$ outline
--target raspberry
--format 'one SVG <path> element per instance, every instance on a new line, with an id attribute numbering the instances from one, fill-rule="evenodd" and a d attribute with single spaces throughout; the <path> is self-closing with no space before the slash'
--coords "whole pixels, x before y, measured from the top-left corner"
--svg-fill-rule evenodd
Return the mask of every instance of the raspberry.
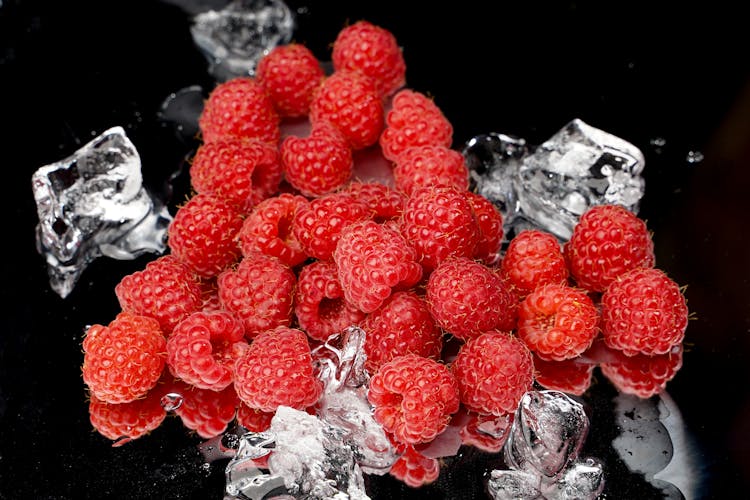
<path id="1" fill-rule="evenodd" d="M 164 255 L 147 264 L 144 269 L 126 276 L 116 285 L 115 290 L 122 311 L 138 315 L 148 316 L 157 320 L 163 332 L 169 334 L 179 321 L 202 306 L 202 297 L 201 286 L 197 277 L 173 255 Z"/>
<path id="2" fill-rule="evenodd" d="M 280 326 L 289 326 L 291 322 L 293 295 L 293 291 L 296 284 L 296 277 L 290 268 L 277 259 L 260 254 L 243 257 L 236 269 L 224 271 L 218 278 L 219 296 L 221 303 L 225 309 L 234 313 L 240 318 L 244 326 L 246 337 L 252 339 L 262 332 Z"/>
<path id="3" fill-rule="evenodd" d="M 460 152 L 453 150 L 441 145 L 427 145 L 413 147 L 405 150 L 396 160 L 393 172 L 396 189 L 409 196 L 418 187 L 436 185 L 443 185 L 454 186 L 457 190 L 466 191 L 469 187 L 469 172 L 463 156 Z"/>
<path id="4" fill-rule="evenodd" d="M 235 390 L 231 385 L 219 391 L 198 388 L 184 383 L 178 380 L 168 383 L 169 392 L 182 396 L 181 403 L 174 411 L 180 418 L 185 427 L 196 432 L 202 438 L 209 439 L 217 436 L 225 432 L 229 424 L 235 419 L 237 407 L 241 404 Z"/>
<path id="5" fill-rule="evenodd" d="M 380 366 L 397 356 L 408 354 L 415 354 L 428 358 L 439 359 L 442 348 L 442 332 L 433 319 L 425 301 L 412 290 L 393 293 L 381 306 L 366 317 L 360 327 L 366 332 L 364 348 L 366 356 L 365 366 L 369 373 L 375 373 Z"/>
<path id="6" fill-rule="evenodd" d="M 274 47 L 271 51 L 259 60 L 256 69 L 255 77 L 257 82 L 265 88 L 276 110 L 281 117 L 293 117 L 304 116 L 308 114 L 313 91 L 318 86 L 325 76 L 318 60 L 308 48 L 301 44 L 293 43 Z"/>
<path id="7" fill-rule="evenodd" d="M 500 416 L 474 413 L 472 412 L 468 414 L 468 421 L 460 428 L 459 433 L 463 444 L 472 446 L 489 453 L 496 453 L 500 452 L 507 439 L 513 420 L 513 413 L 506 413 Z"/>
<path id="8" fill-rule="evenodd" d="M 532 354 L 524 343 L 513 335 L 495 330 L 484 333 L 466 342 L 460 349 L 451 369 L 458 383 L 461 401 L 467 409 L 480 413 L 501 416 L 515 411 L 524 393 L 532 388 L 534 371 Z"/>
<path id="9" fill-rule="evenodd" d="M 373 215 L 373 220 L 380 223 L 396 220 L 401 217 L 407 199 L 405 195 L 383 184 L 374 182 L 352 182 L 345 188 L 344 192 L 348 193 L 367 205 L 370 209 Z"/>
<path id="10" fill-rule="evenodd" d="M 599 205 L 591 208 L 584 213 L 575 227 L 571 237 L 564 247 L 564 253 L 568 267 L 578 286 L 594 291 L 603 292 L 609 284 L 626 271 L 639 267 L 653 267 L 655 260 L 653 242 L 644 221 L 625 208 L 615 205 Z"/>
<path id="11" fill-rule="evenodd" d="M 404 236 L 416 249 L 423 267 L 427 274 L 449 257 L 473 257 L 479 238 L 479 229 L 464 192 L 448 186 L 430 186 L 416 189 L 406 203 L 403 214 L 402 229 Z"/>
<path id="12" fill-rule="evenodd" d="M 491 329 L 510 330 L 514 328 L 516 315 L 515 298 L 507 289 L 501 278 L 491 270 L 482 264 L 466 258 L 447 259 L 431 273 L 426 286 L 426 298 L 430 311 L 439 325 L 459 339 L 467 340 Z"/>
<path id="13" fill-rule="evenodd" d="M 632 394 L 645 399 L 661 392 L 669 381 L 672 380 L 682 366 L 683 354 L 682 345 L 676 345 L 664 354 L 649 356 L 642 354 L 637 354 L 633 356 L 628 356 L 618 352 L 616 360 L 600 364 L 600 369 L 603 375 L 619 390 L 624 393 Z"/>
<path id="14" fill-rule="evenodd" d="M 337 275 L 336 265 L 330 261 L 315 261 L 302 268 L 299 274 L 296 290 L 294 311 L 300 327 L 313 339 L 324 341 L 333 334 L 338 333 L 350 326 L 355 325 L 364 319 L 365 314 L 345 299 Z"/>
<path id="15" fill-rule="evenodd" d="M 629 355 L 640 353 L 648 355 L 664 354 L 683 341 L 688 321 L 688 308 L 684 297 L 678 285 L 661 270 L 652 268 L 643 268 L 630 271 L 620 276 L 605 290 L 601 300 L 603 338 L 608 347 L 620 350 Z"/>
<path id="16" fill-rule="evenodd" d="M 404 85 L 406 80 L 406 67 L 402 52 L 394 35 L 386 29 L 366 21 L 358 21 L 340 31 L 333 45 L 332 56 L 334 70 L 350 70 L 359 72 L 372 79 L 375 83 L 379 94 L 385 97 L 389 96 Z"/>
<path id="17" fill-rule="evenodd" d="M 166 417 L 166 412 L 162 406 L 160 392 L 151 390 L 145 397 L 130 402 L 118 404 L 107 403 L 92 396 L 89 403 L 89 416 L 92 426 L 103 436 L 114 441 L 112 446 L 116 447 L 143 436 L 160 426 Z"/>
<path id="18" fill-rule="evenodd" d="M 157 321 L 153 318 L 122 312 L 107 326 L 95 324 L 89 327 L 83 341 L 84 359 L 82 369 L 83 379 L 93 396 L 104 402 L 117 404 L 130 402 L 142 397 L 157 384 L 165 365 L 166 341 Z"/>
<path id="19" fill-rule="evenodd" d="M 228 137 L 236 137 L 256 139 L 276 145 L 280 138 L 280 118 L 265 90 L 256 80 L 248 77 L 239 77 L 219 84 L 213 89 L 205 103 L 204 108 L 199 119 L 199 125 L 204 142 L 211 142 Z"/>
<path id="20" fill-rule="evenodd" d="M 513 288 L 520 298 L 524 298 L 536 288 L 546 284 L 559 284 L 566 283 L 568 278 L 568 270 L 560 243 L 552 234 L 538 230 L 522 230 L 510 242 L 501 263 L 501 274 Z"/>
<path id="21" fill-rule="evenodd" d="M 254 432 L 262 432 L 267 431 L 270 427 L 272 419 L 276 413 L 268 412 L 264 412 L 250 407 L 243 403 L 240 403 L 236 417 L 238 423 L 249 431 Z"/>
<path id="22" fill-rule="evenodd" d="M 338 276 L 345 298 L 364 312 L 369 313 L 378 308 L 391 294 L 394 289 L 406 289 L 416 284 L 422 277 L 422 268 L 417 262 L 417 255 L 413 248 L 407 243 L 399 232 L 372 221 L 368 220 L 349 225 L 342 230 L 333 256 L 338 272 Z"/>
<path id="23" fill-rule="evenodd" d="M 497 264 L 500 258 L 500 251 L 504 234 L 503 227 L 503 219 L 501 213 L 497 207 L 485 197 L 473 192 L 466 192 L 465 196 L 471 207 L 479 229 L 479 237 L 474 253 L 474 258 L 489 266 L 493 266 Z"/>
<path id="24" fill-rule="evenodd" d="M 257 204 L 244 221 L 243 225 L 239 233 L 239 242 L 243 257 L 258 253 L 277 258 L 286 265 L 293 267 L 305 261 L 307 257 L 301 245 L 294 235 L 292 228 L 293 219 L 299 207 L 308 205 L 307 199 L 301 196 L 288 193 L 283 193 L 267 199 Z"/>
<path id="25" fill-rule="evenodd" d="M 419 92 L 407 89 L 403 89 L 396 93 L 392 102 L 392 107 L 386 116 L 386 125 L 379 139 L 383 154 L 387 160 L 396 161 L 401 154 L 409 148 L 417 146 L 432 145 L 450 147 L 452 143 L 453 133 L 453 127 L 432 99 Z"/>
<path id="26" fill-rule="evenodd" d="M 349 71 L 336 71 L 324 80 L 322 84 L 315 89 L 310 107 L 310 120 L 314 126 L 319 121 L 328 121 L 340 131 L 349 143 L 352 149 L 357 150 L 373 145 L 377 142 L 384 125 L 384 111 L 382 101 L 372 80 L 357 73 Z"/>
<path id="27" fill-rule="evenodd" d="M 581 354 L 591 346 L 599 330 L 599 313 L 591 298 L 584 291 L 561 284 L 548 284 L 537 288 L 521 302 L 518 312 L 518 335 L 537 356 L 547 361 L 559 361 L 573 358 Z"/>
<path id="28" fill-rule="evenodd" d="M 313 199 L 308 206 L 298 207 L 293 222 L 292 229 L 295 236 L 308 256 L 322 260 L 330 260 L 336 247 L 341 232 L 347 225 L 367 219 L 369 215 L 368 207 L 348 194 L 342 192 L 329 194 Z"/>
<path id="29" fill-rule="evenodd" d="M 241 212 L 222 200 L 208 194 L 197 194 L 178 209 L 168 230 L 168 241 L 172 254 L 176 257 L 195 273 L 204 278 L 210 278 L 216 276 L 239 259 L 241 252 L 235 238 L 243 223 Z"/>
<path id="30" fill-rule="evenodd" d="M 281 168 L 276 148 L 262 141 L 231 137 L 200 145 L 194 157 L 190 169 L 191 184 L 196 192 L 211 194 L 228 202 L 244 213 L 250 209 L 253 205 L 266 197 L 268 190 L 276 190 L 281 179 Z M 276 186 L 266 186 L 272 183 Z"/>
<path id="31" fill-rule="evenodd" d="M 245 351 L 244 355 L 238 358 L 235 364 L 235 389 L 244 403 L 252 408 L 267 412 L 275 412 L 278 407 L 282 405 L 302 410 L 316 402 L 322 393 L 322 382 L 315 377 L 312 358 L 306 334 L 300 330 L 284 327 L 280 327 L 273 330 L 268 330 L 259 334 Z"/>
<path id="32" fill-rule="evenodd" d="M 313 197 L 328 193 L 344 185 L 351 178 L 353 167 L 353 160 L 351 148 L 337 137 L 322 133 L 313 133 L 307 137 L 300 137 L 290 136 L 283 140 L 280 151 L 286 179 L 291 185 L 306 196 Z"/>
<path id="33" fill-rule="evenodd" d="M 536 370 L 535 378 L 538 384 L 549 390 L 555 390 L 578 396 L 583 395 L 591 385 L 593 376 L 593 372 L 596 365 L 592 363 L 585 363 L 575 359 L 559 361 L 546 361 L 536 356 L 533 363 Z"/>
<path id="34" fill-rule="evenodd" d="M 230 313 L 222 311 L 215 312 L 196 312 L 185 318 L 176 326 L 167 342 L 167 364 L 172 374 L 185 382 L 198 388 L 219 391 L 232 384 L 232 365 L 238 352 L 235 344 L 244 340 L 244 329 L 241 321 Z"/>
<path id="35" fill-rule="evenodd" d="M 434 458 L 427 457 L 418 452 L 413 446 L 408 445 L 403 453 L 390 468 L 389 474 L 411 487 L 416 488 L 435 482 L 439 476 L 440 468 L 440 462 Z"/>
<path id="36" fill-rule="evenodd" d="M 381 366 L 370 380 L 368 399 L 374 407 L 373 415 L 376 421 L 382 425 L 385 431 L 391 433 L 398 442 L 409 444 L 416 444 L 430 441 L 446 429 L 453 414 L 460 408 L 457 382 L 447 367 L 440 362 L 414 354 L 406 354 L 395 358 Z"/>

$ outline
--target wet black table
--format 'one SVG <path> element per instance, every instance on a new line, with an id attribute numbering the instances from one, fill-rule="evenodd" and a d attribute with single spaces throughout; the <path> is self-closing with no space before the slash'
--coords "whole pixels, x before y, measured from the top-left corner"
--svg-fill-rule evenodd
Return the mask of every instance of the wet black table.
<path id="1" fill-rule="evenodd" d="M 750 217 L 750 75 L 741 15 L 716 3 L 697 8 L 682 6 L 679 11 L 629 2 L 605 7 L 598 2 L 510 3 L 457 2 L 446 5 L 430 2 L 292 2 L 288 3 L 298 13 L 295 40 L 306 44 L 322 59 L 328 58 L 336 32 L 348 22 L 364 19 L 391 29 L 405 50 L 408 86 L 432 96 L 454 126 L 454 146 L 460 148 L 471 136 L 489 132 L 513 134 L 539 144 L 574 117 L 632 142 L 645 153 L 647 187 L 640 214 L 653 232 L 658 266 L 683 285 L 694 318 L 688 327 L 683 368 L 667 388 L 680 418 L 671 431 L 680 434 L 680 480 L 686 498 L 733 498 L 750 484 L 750 262 L 748 221 Z M 44 260 L 35 252 L 34 231 L 37 218 L 29 180 L 35 169 L 64 157 L 110 126 L 122 125 L 141 154 L 146 184 L 158 189 L 181 164 L 190 147 L 157 122 L 157 109 L 168 94 L 194 84 L 209 90 L 214 83 L 189 33 L 190 18 L 177 2 L 44 2 L 4 0 L 0 2 L 0 151 L 4 207 L 0 352 L 0 498 L 221 498 L 224 481 L 221 463 L 205 469 L 195 447 L 201 440 L 172 418 L 149 436 L 114 449 L 88 423 L 86 395 L 80 375 L 82 337 L 86 324 L 110 322 L 118 308 L 112 288 L 125 275 L 143 268 L 149 256 L 130 261 L 96 260 L 85 272 L 72 294 L 63 300 L 49 288 Z M 600 376 L 588 394 L 593 426 L 584 451 L 605 461 L 607 480 L 606 498 L 660 498 L 658 491 L 614 455 L 611 444 L 619 431 L 611 412 L 615 392 Z M 413 491 L 388 478 L 367 480 L 372 497 L 486 498 L 483 475 L 495 458 L 468 450 L 450 461 L 437 484 Z"/>

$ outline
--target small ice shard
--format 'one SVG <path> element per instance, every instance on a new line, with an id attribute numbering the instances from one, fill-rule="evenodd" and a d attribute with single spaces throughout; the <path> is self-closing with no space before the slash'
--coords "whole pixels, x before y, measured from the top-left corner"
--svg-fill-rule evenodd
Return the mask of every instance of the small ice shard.
<path id="1" fill-rule="evenodd" d="M 513 234 L 527 228 L 538 228 L 551 232 L 563 241 L 568 240 L 581 214 L 594 205 L 619 204 L 636 213 L 645 189 L 645 182 L 641 175 L 646 160 L 638 148 L 624 140 L 587 124 L 575 118 L 548 140 L 526 153 L 522 140 L 499 134 L 491 134 L 470 140 L 464 150 L 473 181 L 478 191 L 496 204 L 504 215 L 505 234 Z"/>
<path id="2" fill-rule="evenodd" d="M 199 117 L 203 110 L 205 99 L 203 88 L 198 85 L 193 85 L 181 89 L 176 92 L 170 94 L 162 103 L 158 115 L 160 121 L 173 127 L 177 136 L 184 142 L 186 142 L 197 137 L 199 133 Z"/>
<path id="3" fill-rule="evenodd" d="M 195 43 L 203 52 L 209 61 L 209 71 L 219 82 L 240 76 L 252 76 L 255 72 L 255 67 L 260 58 L 276 46 L 290 43 L 295 24 L 293 13 L 282 0 L 234 0 L 222 9 L 203 11 L 194 17 L 191 32 Z"/>
<path id="4" fill-rule="evenodd" d="M 32 187 L 39 219 L 36 231 L 37 250 L 46 258 L 51 288 L 63 298 L 70 293 L 87 265 L 100 255 L 122 260 L 132 259 L 146 252 L 163 253 L 166 248 L 166 232 L 172 218 L 167 209 L 160 201 L 153 198 L 142 185 L 141 163 L 138 152 L 121 127 L 113 127 L 83 146 L 71 156 L 38 169 L 32 176 Z"/>
<path id="5" fill-rule="evenodd" d="M 531 500 L 544 499 L 540 490 L 540 480 L 538 476 L 533 473 L 515 470 L 493 470 L 490 474 L 490 478 L 488 482 L 488 489 L 491 496 L 496 500 Z"/>
<path id="6" fill-rule="evenodd" d="M 597 498 L 602 491 L 604 486 L 604 482 L 603 465 L 598 460 L 591 458 L 574 463 L 567 469 L 561 479 L 550 484 L 544 486 L 543 494 L 544 498 L 559 500 L 571 500 L 592 499 Z"/>
<path id="7" fill-rule="evenodd" d="M 270 453 L 275 446 L 275 435 L 269 431 L 261 433 L 247 433 L 240 437 L 236 454 L 230 461 L 225 470 L 227 498 L 258 500 L 269 498 L 274 494 L 283 494 L 287 492 L 284 480 L 280 475 L 271 473 L 263 473 L 254 460 L 264 457 Z"/>

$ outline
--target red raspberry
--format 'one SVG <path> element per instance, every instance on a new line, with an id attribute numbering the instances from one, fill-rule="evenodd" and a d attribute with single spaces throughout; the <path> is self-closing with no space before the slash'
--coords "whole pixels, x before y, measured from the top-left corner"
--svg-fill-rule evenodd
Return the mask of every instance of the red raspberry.
<path id="1" fill-rule="evenodd" d="M 373 220 L 380 223 L 396 220 L 401 217 L 407 199 L 405 195 L 383 184 L 374 182 L 353 182 L 348 185 L 344 191 L 350 194 L 360 201 L 364 202 L 370 209 L 373 214 Z"/>
<path id="2" fill-rule="evenodd" d="M 380 144 L 385 158 L 395 162 L 404 151 L 414 146 L 435 145 L 450 147 L 452 143 L 453 127 L 432 99 L 416 91 L 405 89 L 395 94 L 392 103 L 392 107 L 386 116 L 386 125 L 379 139 Z"/>
<path id="3" fill-rule="evenodd" d="M 503 226 L 503 219 L 501 213 L 497 207 L 485 197 L 473 192 L 466 192 L 465 196 L 471 207 L 479 229 L 479 237 L 477 245 L 474 252 L 474 258 L 489 266 L 493 266 L 497 264 L 500 258 L 500 252 L 504 233 Z"/>
<path id="4" fill-rule="evenodd" d="M 267 412 L 275 412 L 278 407 L 282 405 L 301 410 L 316 403 L 322 393 L 322 382 L 315 377 L 312 357 L 306 334 L 300 330 L 284 327 L 280 327 L 259 334 L 245 351 L 244 355 L 238 358 L 235 364 L 235 389 L 244 403 L 252 408 Z"/>
<path id="5" fill-rule="evenodd" d="M 280 151 L 286 179 L 291 185 L 306 196 L 314 197 L 333 191 L 348 182 L 352 175 L 353 165 L 353 160 L 351 148 L 337 137 L 322 133 L 313 133 L 307 137 L 300 137 L 290 136 L 283 140 Z"/>
<path id="6" fill-rule="evenodd" d="M 116 285 L 115 290 L 122 311 L 138 315 L 148 316 L 157 320 L 163 332 L 169 334 L 179 321 L 202 306 L 202 295 L 201 286 L 197 277 L 173 255 L 164 255 L 151 262 L 142 270 L 126 276 Z"/>
<path id="7" fill-rule="evenodd" d="M 386 29 L 366 21 L 358 21 L 340 31 L 333 45 L 332 56 L 334 70 L 350 70 L 359 72 L 372 79 L 375 83 L 379 94 L 385 97 L 389 96 L 404 85 L 406 80 L 406 67 L 402 52 L 394 35 Z"/>
<path id="8" fill-rule="evenodd" d="M 467 340 L 491 329 L 511 330 L 515 327 L 516 307 L 516 299 L 507 289 L 501 278 L 494 272 L 482 264 L 467 258 L 455 258 L 446 260 L 431 273 L 426 286 L 426 299 L 432 314 L 439 325 L 459 339 Z"/>
<path id="9" fill-rule="evenodd" d="M 500 416 L 474 413 L 472 412 L 468 414 L 468 421 L 460 428 L 459 433 L 463 444 L 472 446 L 489 453 L 496 453 L 500 452 L 507 439 L 513 420 L 514 413 L 506 413 Z"/>
<path id="10" fill-rule="evenodd" d="M 184 383 L 178 380 L 167 384 L 171 393 L 181 395 L 181 403 L 174 411 L 180 418 L 185 427 L 196 432 L 202 438 L 209 439 L 217 436 L 225 432 L 228 426 L 235 418 L 240 401 L 235 390 L 231 385 L 219 391 L 198 388 Z"/>
<path id="11" fill-rule="evenodd" d="M 440 468 L 440 463 L 437 459 L 424 456 L 416 450 L 413 446 L 408 445 L 403 453 L 390 468 L 389 474 L 411 487 L 416 488 L 435 482 L 439 476 Z"/>
<path id="12" fill-rule="evenodd" d="M 293 222 L 292 229 L 295 236 L 308 256 L 322 260 L 327 260 L 331 259 L 342 230 L 350 224 L 370 218 L 368 207 L 348 194 L 342 193 L 332 193 L 313 199 L 308 206 L 298 207 Z"/>
<path id="13" fill-rule="evenodd" d="M 210 94 L 199 119 L 199 125 L 204 142 L 211 142 L 228 137 L 236 137 L 256 139 L 276 145 L 280 138 L 280 118 L 265 90 L 256 80 L 248 77 L 238 77 L 217 85 Z"/>
<path id="14" fill-rule="evenodd" d="M 568 270 L 560 243 L 552 234 L 538 230 L 522 230 L 510 241 L 501 264 L 501 274 L 513 288 L 520 298 L 524 298 L 536 288 L 546 284 L 562 284 L 567 282 L 568 276 Z"/>
<path id="15" fill-rule="evenodd" d="M 423 267 L 427 274 L 449 257 L 473 257 L 479 238 L 479 229 L 471 207 L 464 192 L 448 186 L 430 186 L 416 189 L 406 203 L 403 214 L 402 229 L 404 236 L 416 249 Z"/>
<path id="16" fill-rule="evenodd" d="M 258 253 L 277 258 L 288 266 L 293 267 L 305 261 L 307 257 L 301 245 L 294 235 L 292 228 L 294 217 L 299 207 L 308 205 L 307 198 L 289 193 L 283 193 L 267 199 L 257 204 L 244 221 L 243 225 L 239 233 L 239 243 L 243 255 L 247 256 Z"/>
<path id="17" fill-rule="evenodd" d="M 575 358 L 591 346 L 599 330 L 599 312 L 591 299 L 584 291 L 562 284 L 548 284 L 537 288 L 521 302 L 518 312 L 518 335 L 536 355 L 545 360 L 556 361 Z"/>
<path id="18" fill-rule="evenodd" d="M 608 347 L 620 350 L 629 355 L 640 353 L 648 355 L 664 354 L 683 341 L 688 321 L 688 308 L 680 287 L 661 270 L 652 268 L 643 268 L 630 271 L 617 278 L 605 291 L 601 300 L 603 337 Z"/>
<path id="19" fill-rule="evenodd" d="M 513 335 L 494 330 L 484 333 L 466 342 L 460 349 L 451 369 L 458 383 L 461 401 L 467 409 L 480 413 L 501 416 L 515 411 L 524 393 L 532 388 L 534 371 L 532 354 L 524 343 Z"/>
<path id="20" fill-rule="evenodd" d="M 250 407 L 243 403 L 240 403 L 236 417 L 238 423 L 249 431 L 254 432 L 262 432 L 267 431 L 270 427 L 272 419 L 276 413 L 270 412 L 264 412 Z"/>
<path id="21" fill-rule="evenodd" d="M 263 331 L 291 324 L 293 293 L 296 282 L 296 277 L 290 268 L 277 259 L 260 254 L 243 257 L 236 269 L 226 271 L 218 277 L 219 297 L 224 308 L 236 314 L 243 322 L 246 337 L 253 338 Z"/>
<path id="22" fill-rule="evenodd" d="M 681 367 L 683 358 L 683 350 L 682 345 L 676 345 L 665 354 L 650 356 L 639 354 L 628 356 L 618 352 L 616 361 L 600 364 L 601 373 L 619 390 L 624 393 L 632 394 L 645 399 L 661 392 L 674 377 Z"/>
<path id="23" fill-rule="evenodd" d="M 349 326 L 358 324 L 364 319 L 365 314 L 345 299 L 337 274 L 336 265 L 330 261 L 315 261 L 302 268 L 299 274 L 296 290 L 294 311 L 300 327 L 313 339 L 324 341 L 334 334 L 339 333 Z"/>
<path id="24" fill-rule="evenodd" d="M 116 447 L 143 436 L 160 426 L 166 417 L 166 412 L 161 404 L 161 394 L 157 391 L 152 390 L 144 397 L 127 403 L 115 404 L 104 402 L 92 396 L 89 403 L 89 416 L 92 426 L 103 436 L 114 441 L 112 446 Z"/>
<path id="25" fill-rule="evenodd" d="M 384 302 L 382 306 L 371 313 L 362 322 L 361 327 L 366 333 L 364 348 L 366 355 L 365 366 L 369 373 L 375 373 L 380 366 L 397 356 L 408 354 L 415 354 L 428 358 L 439 359 L 443 345 L 442 332 L 433 319 L 425 301 L 412 290 L 395 292 Z"/>
<path id="26" fill-rule="evenodd" d="M 194 156 L 190 170 L 191 184 L 196 192 L 211 194 L 223 199 L 236 207 L 243 213 L 248 211 L 253 205 L 266 197 L 269 190 L 277 191 L 281 176 L 281 168 L 276 148 L 261 141 L 234 137 L 230 137 L 201 145 Z"/>
<path id="27" fill-rule="evenodd" d="M 406 289 L 416 284 L 422 277 L 422 268 L 417 262 L 417 255 L 414 249 L 407 243 L 399 232 L 386 226 L 368 220 L 349 225 L 342 230 L 333 256 L 338 272 L 338 276 L 345 298 L 364 312 L 369 313 L 380 307 L 391 294 L 394 289 Z"/>
<path id="28" fill-rule="evenodd" d="M 447 367 L 440 362 L 414 354 L 407 354 L 395 358 L 381 366 L 370 380 L 368 399 L 374 407 L 373 415 L 376 421 L 381 424 L 386 432 L 391 433 L 398 442 L 409 444 L 429 442 L 446 429 L 453 414 L 460 408 L 457 382 Z"/>
<path id="29" fill-rule="evenodd" d="M 291 117 L 304 116 L 308 114 L 313 91 L 318 86 L 325 76 L 319 62 L 310 49 L 301 44 L 293 43 L 274 47 L 270 52 L 259 60 L 256 69 L 255 77 L 257 82 L 265 88 L 276 110 L 281 117 Z"/>
<path id="30" fill-rule="evenodd" d="M 582 362 L 577 359 L 572 359 L 560 361 L 546 361 L 536 356 L 533 363 L 536 370 L 536 382 L 548 390 L 555 390 L 578 396 L 583 395 L 588 389 L 591 386 L 595 364 Z"/>
<path id="31" fill-rule="evenodd" d="M 84 358 L 82 370 L 83 379 L 93 396 L 104 402 L 117 404 L 130 402 L 142 397 L 157 384 L 165 365 L 166 340 L 156 319 L 122 312 L 108 326 L 94 325 L 89 327 L 83 342 Z"/>
<path id="32" fill-rule="evenodd" d="M 201 282 L 202 298 L 202 304 L 199 311 L 206 312 L 211 312 L 223 310 L 218 294 L 218 285 L 215 278 L 208 280 L 204 280 Z"/>
<path id="33" fill-rule="evenodd" d="M 239 259 L 241 252 L 235 237 L 243 225 L 242 213 L 221 199 L 205 194 L 198 194 L 178 209 L 168 230 L 168 242 L 172 253 L 195 273 L 204 278 L 210 278 L 216 276 Z"/>
<path id="34" fill-rule="evenodd" d="M 578 286 L 594 291 L 603 292 L 611 282 L 626 271 L 639 267 L 653 267 L 655 261 L 653 241 L 644 221 L 628 210 L 620 206 L 612 205 L 599 205 L 591 208 L 582 215 L 569 241 L 564 245 L 564 254 L 571 274 Z"/>
<path id="35" fill-rule="evenodd" d="M 167 343 L 167 363 L 171 373 L 185 382 L 198 388 L 219 391 L 232 384 L 232 369 L 235 357 L 239 354 L 236 343 L 244 341 L 244 328 L 242 322 L 232 314 L 224 311 L 215 312 L 196 312 L 183 319 L 175 328 Z"/>
<path id="36" fill-rule="evenodd" d="M 445 185 L 452 186 L 464 192 L 469 189 L 469 172 L 462 154 L 445 146 L 439 145 L 425 145 L 408 148 L 396 159 L 393 173 L 396 189 L 404 193 L 408 196 L 418 187 L 437 185 Z"/>
<path id="37" fill-rule="evenodd" d="M 349 71 L 336 71 L 324 80 L 322 84 L 315 90 L 310 107 L 310 120 L 313 125 L 321 121 L 328 121 L 342 133 L 349 143 L 352 149 L 357 150 L 373 145 L 377 142 L 384 125 L 384 111 L 382 101 L 372 80 L 357 73 Z"/>

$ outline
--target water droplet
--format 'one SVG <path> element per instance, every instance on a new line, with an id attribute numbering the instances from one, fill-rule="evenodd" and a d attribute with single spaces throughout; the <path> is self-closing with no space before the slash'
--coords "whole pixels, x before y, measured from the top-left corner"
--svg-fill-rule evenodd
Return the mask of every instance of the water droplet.
<path id="1" fill-rule="evenodd" d="M 662 147 L 666 145 L 666 141 L 667 140 L 662 137 L 657 137 L 653 138 L 649 141 L 650 145 L 657 147 Z"/>
<path id="2" fill-rule="evenodd" d="M 181 394 L 177 393 L 168 393 L 161 397 L 160 403 L 162 407 L 167 411 L 174 411 L 178 409 L 183 404 L 184 398 Z"/>
<path id="3" fill-rule="evenodd" d="M 704 157 L 703 153 L 699 152 L 701 151 L 696 151 L 692 150 L 687 153 L 686 160 L 688 163 L 693 164 L 703 161 Z"/>

